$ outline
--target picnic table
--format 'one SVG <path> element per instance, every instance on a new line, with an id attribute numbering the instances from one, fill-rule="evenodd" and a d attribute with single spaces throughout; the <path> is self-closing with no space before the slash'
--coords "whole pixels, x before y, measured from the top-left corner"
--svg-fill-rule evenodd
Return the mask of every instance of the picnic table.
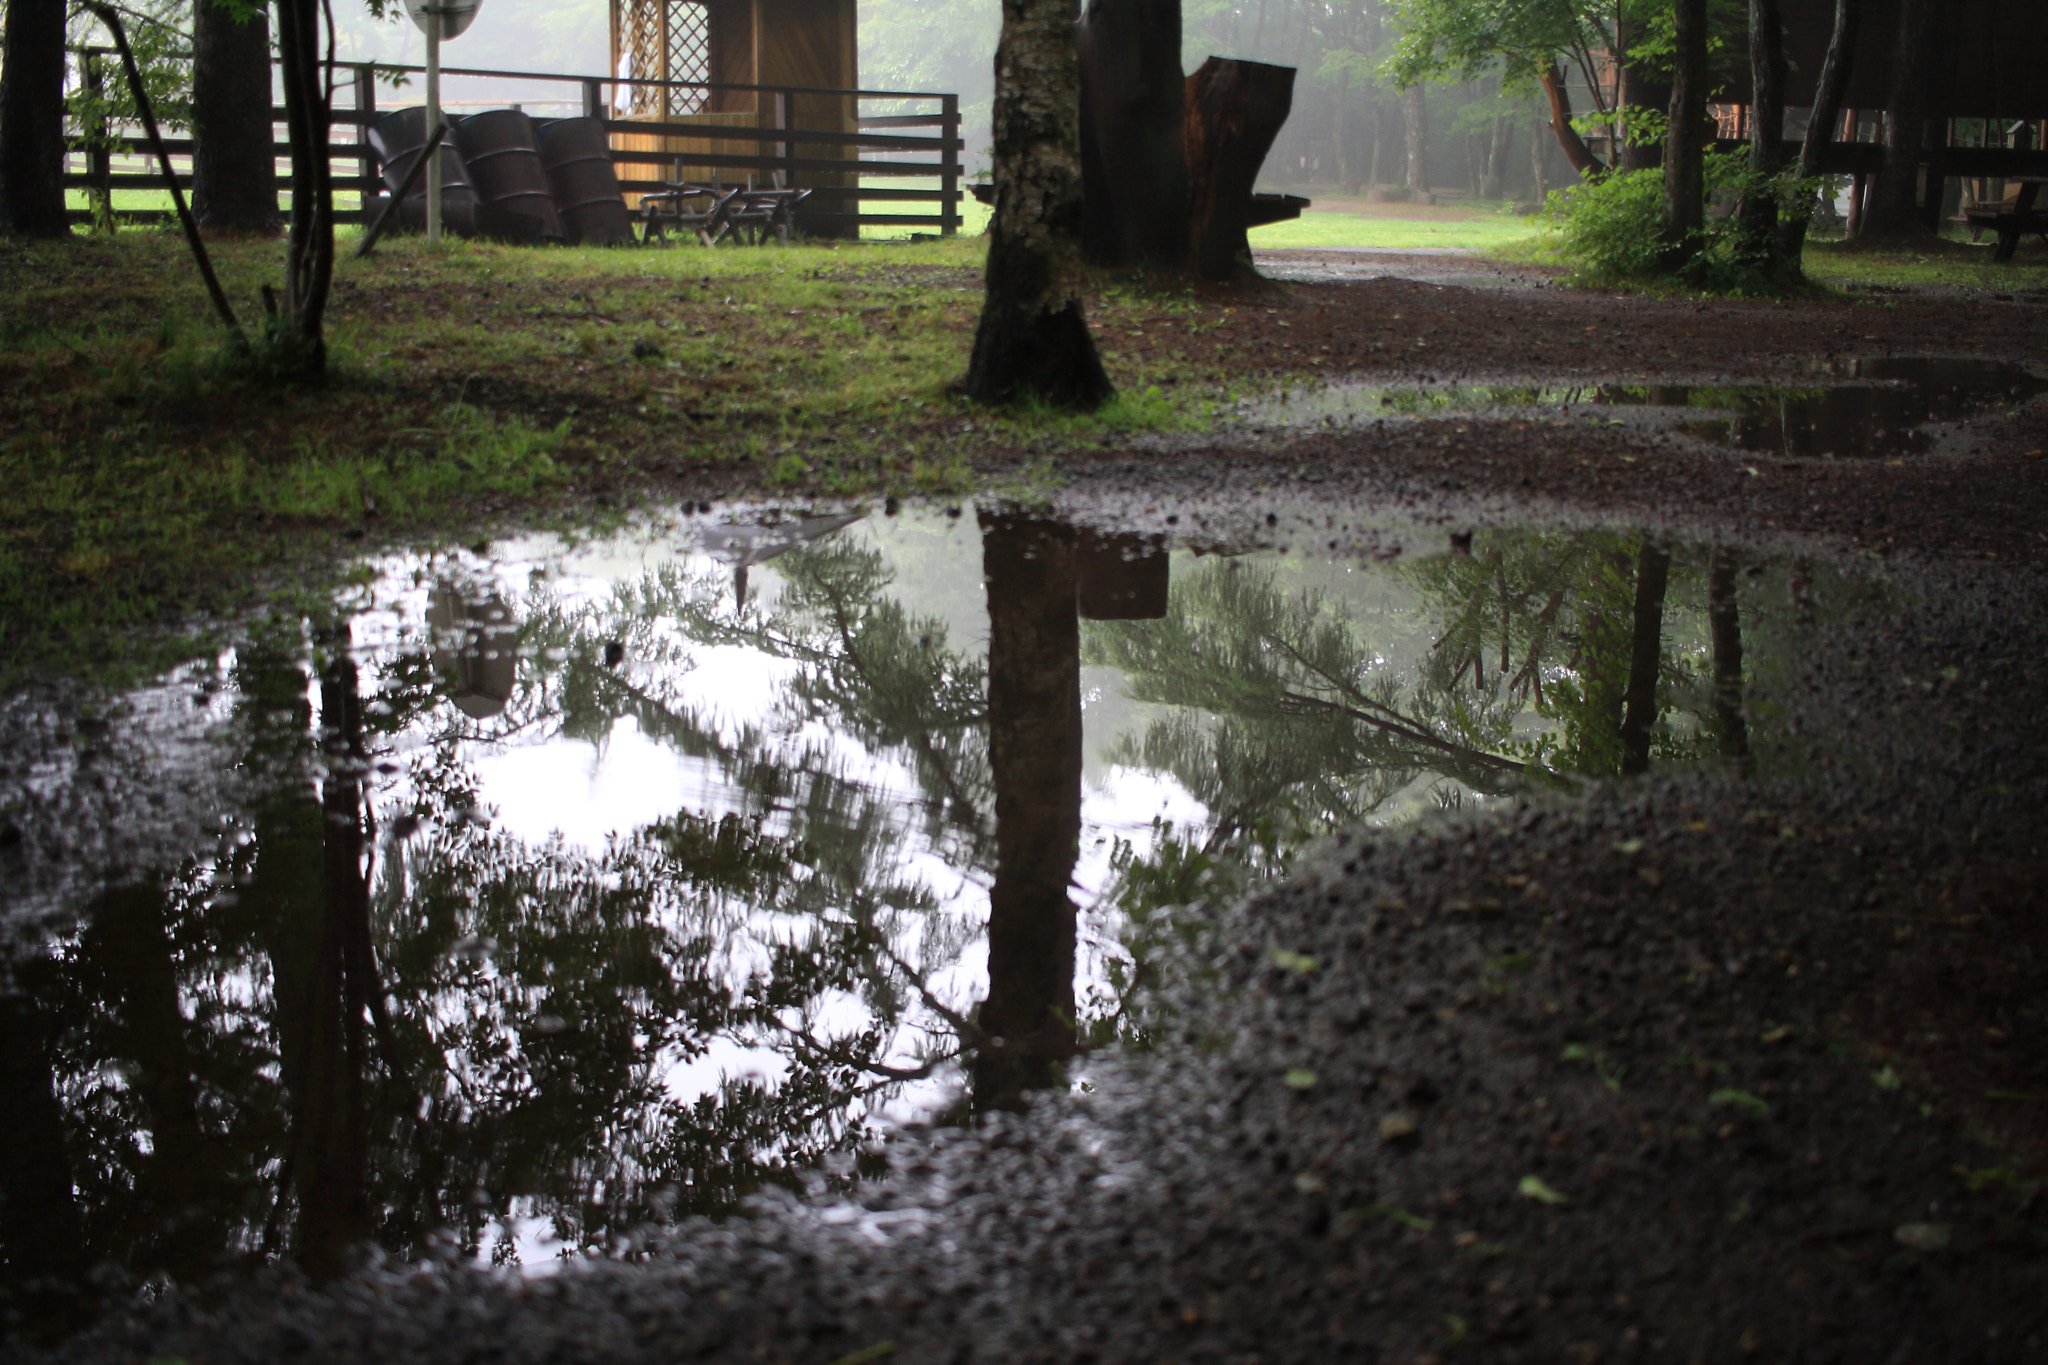
<path id="1" fill-rule="evenodd" d="M 1967 209 L 1964 216 L 1973 229 L 1988 228 L 1998 234 L 1993 261 L 2004 262 L 2012 260 L 2022 237 L 2031 231 L 2048 237 L 2048 213 L 2036 208 L 2040 190 L 2048 181 L 2048 176 L 2012 176 L 2005 179 L 2019 185 L 2018 195 L 2009 203 L 1978 205 Z"/>
<path id="2" fill-rule="evenodd" d="M 643 195 L 640 206 L 644 240 L 667 242 L 669 228 L 691 231 L 704 246 L 715 246 L 725 240 L 760 244 L 772 234 L 780 244 L 788 244 L 795 210 L 813 191 L 783 186 L 781 172 L 777 172 L 771 187 L 756 188 L 750 175 L 745 186 L 726 187 L 718 182 L 664 181 L 666 188 Z"/>

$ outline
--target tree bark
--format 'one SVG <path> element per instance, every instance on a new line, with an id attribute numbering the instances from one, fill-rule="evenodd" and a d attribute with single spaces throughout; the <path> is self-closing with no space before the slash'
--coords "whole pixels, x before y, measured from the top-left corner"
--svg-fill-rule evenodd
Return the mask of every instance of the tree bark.
<path id="1" fill-rule="evenodd" d="M 1722 756 L 1741 760 L 1748 755 L 1746 724 L 1742 710 L 1743 653 L 1737 592 L 1737 560 L 1733 551 L 1719 548 L 1710 554 L 1708 577 L 1708 613 L 1713 673 L 1712 713 L 1714 737 Z"/>
<path id="2" fill-rule="evenodd" d="M 222 0 L 194 0 L 192 124 L 194 137 L 192 202 L 194 214 L 203 229 L 271 233 L 279 222 L 275 166 L 267 12 L 259 7 L 246 19 L 238 18 Z"/>
<path id="3" fill-rule="evenodd" d="M 1185 82 L 1181 69 L 1181 21 L 1178 0 L 1090 0 L 1076 29 L 1076 44 L 1080 78 L 1080 138 L 1084 189 L 1083 244 L 1089 261 L 1107 266 L 1179 265 L 1187 254 L 1188 169 L 1183 137 Z"/>
<path id="4" fill-rule="evenodd" d="M 1647 771 L 1651 730 L 1658 715 L 1657 686 L 1661 661 L 1661 621 L 1668 579 L 1669 553 L 1647 542 L 1638 555 L 1633 612 L 1630 667 L 1620 737 L 1623 751 L 1622 770 L 1625 775 Z"/>
<path id="5" fill-rule="evenodd" d="M 1786 64 L 1783 49 L 1783 30 L 1778 0 L 1749 0 L 1749 39 L 1752 86 L 1749 161 L 1752 184 L 1741 205 L 1739 225 L 1739 252 L 1776 274 L 1786 263 L 1779 259 L 1778 200 L 1769 181 L 1774 181 L 1783 167 L 1780 149 L 1783 131 Z"/>
<path id="6" fill-rule="evenodd" d="M 1624 109 L 1668 110 L 1672 86 L 1633 58 L 1633 51 L 1641 34 L 1641 24 L 1631 19 L 1617 22 L 1617 44 L 1621 49 L 1617 102 Z M 1619 126 L 1624 138 L 1617 148 L 1614 160 L 1617 167 L 1624 170 L 1652 169 L 1661 165 L 1663 147 L 1657 143 L 1640 144 L 1626 137 L 1626 121 Z"/>
<path id="7" fill-rule="evenodd" d="M 0 70 L 0 233 L 33 238 L 64 238 L 71 235 L 62 183 L 64 50 L 67 7 L 64 0 L 8 0 L 5 23 L 5 65 Z"/>
<path id="8" fill-rule="evenodd" d="M 1918 209 L 1918 183 L 1921 158 L 1933 12 L 1932 0 L 1900 0 L 1888 100 L 1882 168 L 1869 190 L 1860 225 L 1861 237 L 1915 237 L 1927 234 Z"/>
<path id="9" fill-rule="evenodd" d="M 327 155 L 329 104 L 319 56 L 321 6 L 317 0 L 277 0 L 278 44 L 290 141 L 293 182 L 284 312 L 278 334 L 286 367 L 309 379 L 324 374 L 324 313 L 332 277 L 334 247 L 331 167 Z"/>
<path id="10" fill-rule="evenodd" d="M 974 1108 L 1021 1109 L 1025 1093 L 1051 1086 L 1077 1047 L 1073 1028 L 1076 913 L 1068 888 L 1078 853 L 1082 758 L 1075 532 L 1070 528 L 1026 518 L 983 514 L 982 529 L 990 631 L 988 687 L 990 765 L 995 793 L 997 868 L 991 892 L 988 954 L 989 994 L 980 1007 L 977 1023 L 987 1040 L 973 1061 Z"/>
<path id="11" fill-rule="evenodd" d="M 1185 139 L 1190 177 L 1191 264 L 1206 278 L 1223 279 L 1252 272 L 1246 222 L 1257 174 L 1290 109 L 1294 68 L 1212 57 L 1188 79 Z"/>
<path id="12" fill-rule="evenodd" d="M 1694 238 L 1704 225 L 1704 124 L 1707 91 L 1711 78 L 1707 61 L 1707 0 L 1677 0 L 1673 81 L 1663 162 L 1664 194 L 1660 227 L 1664 245 L 1664 266 L 1671 270 L 1691 259 L 1696 250 Z"/>
<path id="13" fill-rule="evenodd" d="M 1429 194 L 1426 159 L 1426 113 L 1423 87 L 1419 82 L 1404 88 L 1402 96 L 1406 141 L 1406 160 L 1405 183 L 1412 197 L 1419 202 Z"/>
<path id="14" fill-rule="evenodd" d="M 1842 106 L 1853 65 L 1854 51 L 1861 21 L 1861 0 L 1836 0 L 1830 40 L 1817 82 L 1815 100 L 1802 143 L 1796 171 L 1798 178 L 1809 180 L 1819 177 L 1825 152 L 1836 136 L 1837 125 L 1841 123 Z M 1810 198 L 1799 211 L 1789 214 L 1781 226 L 1781 255 L 1790 262 L 1799 263 L 1816 205 Z M 1852 198 L 1852 217 L 1856 212 Z"/>
<path id="15" fill-rule="evenodd" d="M 1350 72 L 1348 68 L 1339 71 L 1333 111 L 1333 142 L 1336 159 L 1339 185 L 1346 193 L 1353 192 L 1355 185 L 1351 172 L 1350 146 L 1346 130 L 1346 107 Z"/>
<path id="16" fill-rule="evenodd" d="M 1511 122 L 1504 117 L 1497 117 L 1493 122 L 1481 187 L 1482 198 L 1498 200 L 1504 197 L 1506 161 Z"/>
<path id="17" fill-rule="evenodd" d="M 1066 408 L 1093 409 L 1114 394 L 1082 312 L 1078 274 L 1084 201 L 1079 142 L 1079 76 L 1072 6 L 1053 0 L 1004 0 L 1002 33 L 997 52 L 993 123 L 995 206 L 985 278 L 985 298 L 970 359 L 966 390 L 978 402 L 999 403 L 1029 396 Z"/>
<path id="18" fill-rule="evenodd" d="M 1551 113 L 1551 129 L 1559 145 L 1574 168 L 1583 178 L 1596 179 L 1608 169 L 1591 151 L 1571 124 L 1572 113 L 1563 71 L 1554 61 L 1543 73 L 1541 81 Z"/>

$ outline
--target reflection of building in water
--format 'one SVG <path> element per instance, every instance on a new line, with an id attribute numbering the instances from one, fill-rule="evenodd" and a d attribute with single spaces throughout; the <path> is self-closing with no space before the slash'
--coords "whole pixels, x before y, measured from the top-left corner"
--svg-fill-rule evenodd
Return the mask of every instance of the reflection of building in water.
<path id="1" fill-rule="evenodd" d="M 426 617 L 435 645 L 433 658 L 436 669 L 453 681 L 451 700 L 462 713 L 479 720 L 494 717 L 506 709 L 516 682 L 518 633 L 509 609 L 496 593 L 478 602 L 454 584 L 444 583 L 435 588 Z"/>
<path id="2" fill-rule="evenodd" d="M 770 524 L 718 523 L 705 527 L 700 536 L 700 547 L 711 559 L 734 567 L 735 610 L 744 608 L 748 599 L 749 567 L 771 560 L 798 546 L 811 543 L 864 519 L 860 513 L 810 517 Z"/>

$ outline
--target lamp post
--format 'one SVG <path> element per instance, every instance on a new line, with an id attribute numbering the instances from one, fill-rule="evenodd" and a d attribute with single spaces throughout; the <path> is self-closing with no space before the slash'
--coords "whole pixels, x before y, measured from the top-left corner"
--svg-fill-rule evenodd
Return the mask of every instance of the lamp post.
<path id="1" fill-rule="evenodd" d="M 473 21 L 481 0 L 407 0 L 408 14 L 426 36 L 426 111 L 424 137 L 430 144 L 434 132 L 442 123 L 439 83 L 441 41 L 459 36 Z M 430 245 L 437 245 L 441 239 L 442 177 L 441 157 L 437 147 L 426 167 L 426 235 Z"/>

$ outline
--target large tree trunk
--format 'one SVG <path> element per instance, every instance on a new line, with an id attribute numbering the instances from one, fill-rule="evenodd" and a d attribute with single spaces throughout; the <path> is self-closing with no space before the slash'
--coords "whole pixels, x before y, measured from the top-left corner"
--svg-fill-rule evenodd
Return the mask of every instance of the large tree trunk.
<path id="1" fill-rule="evenodd" d="M 1596 179 L 1609 168 L 1594 155 L 1571 124 L 1572 112 L 1563 70 L 1554 62 L 1542 73 L 1541 82 L 1551 113 L 1550 128 L 1556 140 L 1573 167 L 1583 178 Z"/>
<path id="2" fill-rule="evenodd" d="M 1661 623 L 1668 579 L 1669 553 L 1660 547 L 1646 542 L 1638 556 L 1633 611 L 1629 676 L 1621 725 L 1622 770 L 1626 775 L 1647 771 L 1651 730 L 1658 715 L 1657 688 L 1661 662 Z"/>
<path id="3" fill-rule="evenodd" d="M 1294 68 L 1210 57 L 1187 81 L 1185 140 L 1190 177 L 1190 225 L 1192 265 L 1206 278 L 1225 279 L 1252 271 L 1246 221 L 1258 172 L 1291 107 Z"/>
<path id="4" fill-rule="evenodd" d="M 1336 91 L 1333 103 L 1333 143 L 1336 157 L 1339 187 L 1347 193 L 1354 190 L 1355 184 L 1351 171 L 1350 141 L 1347 135 L 1347 97 L 1350 72 L 1348 68 L 1339 71 Z"/>
<path id="5" fill-rule="evenodd" d="M 0 233 L 37 238 L 62 238 L 71 235 L 62 183 L 64 50 L 67 7 L 64 0 L 7 0 L 5 24 L 5 65 L 0 70 Z"/>
<path id="6" fill-rule="evenodd" d="M 1704 129 L 1707 90 L 1711 79 L 1707 61 L 1707 0 L 1676 0 L 1676 25 L 1672 90 L 1663 163 L 1664 193 L 1660 224 L 1666 268 L 1675 268 L 1690 259 L 1696 251 L 1695 236 L 1704 226 Z"/>
<path id="7" fill-rule="evenodd" d="M 1783 50 L 1783 32 L 1778 0 L 1749 0 L 1749 37 L 1752 86 L 1749 163 L 1753 186 L 1741 205 L 1738 228 L 1740 253 L 1775 273 L 1785 264 L 1778 259 L 1778 204 L 1774 186 L 1762 183 L 1775 180 L 1783 166 L 1780 149 L 1783 133 L 1786 66 Z"/>
<path id="8" fill-rule="evenodd" d="M 1835 138 L 1850 75 L 1861 16 L 1861 0 L 1836 0 L 1831 36 L 1817 84 L 1815 100 L 1802 143 L 1796 174 L 1803 180 L 1820 176 L 1824 154 Z M 1797 211 L 1789 214 L 1781 226 L 1780 256 L 1792 263 L 1799 263 L 1816 204 L 1810 199 Z M 1857 214 L 1852 197 L 1852 217 Z"/>
<path id="9" fill-rule="evenodd" d="M 1924 119 L 1934 7 L 1930 0 L 1900 0 L 1885 130 L 1883 166 L 1869 192 L 1860 223 L 1861 237 L 1922 237 L 1927 230 L 1918 211 L 1919 169 L 1923 154 Z"/>
<path id="10" fill-rule="evenodd" d="M 1080 78 L 1080 131 L 1085 202 L 1083 240 L 1088 259 L 1102 265 L 1180 265 L 1187 251 L 1188 170 L 1183 140 L 1185 81 L 1180 67 L 1181 23 L 1178 0 L 1090 0 L 1075 31 Z"/>
<path id="11" fill-rule="evenodd" d="M 1052 0 L 1004 0 L 1002 33 L 997 52 L 993 123 L 995 205 L 985 277 L 985 297 L 965 382 L 969 396 L 985 404 L 1032 396 L 1062 407 L 1093 409 L 1114 394 L 1083 316 L 1078 277 L 1083 200 L 1079 145 L 1079 78 L 1072 5 Z"/>
<path id="12" fill-rule="evenodd" d="M 1429 194 L 1426 159 L 1426 113 L 1423 86 L 1419 82 L 1405 88 L 1402 93 L 1406 138 L 1406 160 L 1405 183 L 1412 196 L 1419 201 Z"/>
<path id="13" fill-rule="evenodd" d="M 257 9 L 246 19 L 239 18 L 222 0 L 194 0 L 192 124 L 194 137 L 192 202 L 195 218 L 205 229 L 267 233 L 274 231 L 279 220 L 272 125 L 272 95 L 266 10 Z"/>
<path id="14" fill-rule="evenodd" d="M 991 891 L 988 956 L 989 990 L 976 1021 L 986 1040 L 973 1062 L 974 1108 L 1020 1108 L 1026 1093 L 1051 1086 L 1077 1045 L 1073 1030 L 1076 912 L 1068 889 L 1078 852 L 1082 758 L 1075 532 L 1070 528 L 1026 518 L 985 514 L 982 525 L 990 636 L 988 678 L 989 754 L 995 797 L 997 868 Z"/>

